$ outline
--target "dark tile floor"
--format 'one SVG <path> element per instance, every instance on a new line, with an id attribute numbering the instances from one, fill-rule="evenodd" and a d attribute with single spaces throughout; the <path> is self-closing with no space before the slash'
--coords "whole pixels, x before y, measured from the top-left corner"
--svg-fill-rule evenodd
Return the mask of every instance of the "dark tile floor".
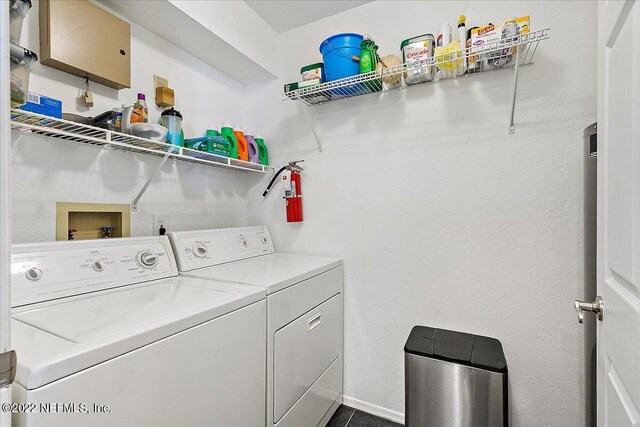
<path id="1" fill-rule="evenodd" d="M 402 425 L 355 409 L 347 406 L 341 405 L 330 420 L 326 427 L 344 427 L 348 426 L 351 427 L 400 427 Z"/>

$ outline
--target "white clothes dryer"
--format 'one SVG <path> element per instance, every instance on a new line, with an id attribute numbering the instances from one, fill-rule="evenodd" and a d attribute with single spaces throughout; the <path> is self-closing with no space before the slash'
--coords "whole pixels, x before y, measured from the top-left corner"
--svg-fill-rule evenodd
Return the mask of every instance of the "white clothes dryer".
<path id="1" fill-rule="evenodd" d="M 341 402 L 343 386 L 343 262 L 338 258 L 278 253 L 266 228 L 260 227 L 221 229 L 169 233 L 180 273 L 185 276 L 247 284 L 265 290 L 267 294 L 267 377 L 267 394 L 266 427 L 310 427 L 326 424 Z"/>

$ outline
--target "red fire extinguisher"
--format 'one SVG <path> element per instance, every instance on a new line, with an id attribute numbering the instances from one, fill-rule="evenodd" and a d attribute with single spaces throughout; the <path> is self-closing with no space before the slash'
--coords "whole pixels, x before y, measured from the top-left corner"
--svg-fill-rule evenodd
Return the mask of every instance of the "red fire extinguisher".
<path id="1" fill-rule="evenodd" d="M 299 160 L 290 162 L 279 170 L 273 177 L 263 194 L 263 198 L 268 194 L 272 186 L 280 174 L 283 174 L 281 179 L 284 190 L 284 197 L 286 205 L 287 222 L 303 222 L 302 200 L 301 179 L 300 173 L 304 169 L 297 165 L 305 160 Z"/>

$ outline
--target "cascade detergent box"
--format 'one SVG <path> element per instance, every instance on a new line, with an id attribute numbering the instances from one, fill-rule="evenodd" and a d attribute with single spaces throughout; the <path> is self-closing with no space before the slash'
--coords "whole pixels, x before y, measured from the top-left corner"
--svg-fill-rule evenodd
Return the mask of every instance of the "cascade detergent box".
<path id="1" fill-rule="evenodd" d="M 501 41 L 503 43 L 519 35 L 529 33 L 530 29 L 530 17 L 528 15 L 505 21 L 502 25 L 497 26 L 492 24 L 476 28 L 471 31 L 471 51 L 478 50 L 487 52 L 486 48 L 492 46 L 499 49 Z M 509 55 L 513 53 L 513 48 L 508 48 L 500 55 Z"/>
<path id="2" fill-rule="evenodd" d="M 27 103 L 19 108 L 22 110 L 57 118 L 62 118 L 62 101 L 51 98 L 31 92 L 28 92 Z"/>

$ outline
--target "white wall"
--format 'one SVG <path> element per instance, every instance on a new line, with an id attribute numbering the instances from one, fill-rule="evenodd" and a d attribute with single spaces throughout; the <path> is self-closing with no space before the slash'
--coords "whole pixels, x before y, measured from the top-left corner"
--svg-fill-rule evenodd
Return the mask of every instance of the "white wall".
<path id="1" fill-rule="evenodd" d="M 571 305 L 574 298 L 582 294 L 582 129 L 596 119 L 596 2 L 507 2 L 391 2 L 377 1 L 279 35 L 281 81 L 249 86 L 246 116 L 254 119 L 270 136 L 276 164 L 304 157 L 303 183 L 305 224 L 286 225 L 282 199 L 273 194 L 267 201 L 249 199 L 252 223 L 268 222 L 280 250 L 343 256 L 345 265 L 345 395 L 403 414 L 403 346 L 412 325 L 421 324 L 492 336 L 502 340 L 510 370 L 511 421 L 513 425 L 577 426 L 583 424 L 582 330 Z M 325 151 L 319 155 L 299 104 L 281 101 L 282 83 L 297 80 L 300 66 L 319 61 L 318 45 L 327 35 L 348 31 L 371 34 L 379 45 L 379 54 L 398 53 L 402 39 L 436 30 L 442 22 L 454 23 L 459 14 L 466 14 L 469 26 L 530 13 L 533 29 L 552 27 L 552 39 L 540 44 L 534 64 L 521 70 L 516 119 L 516 135 L 507 135 L 513 73 L 503 71 L 318 106 L 311 108 Z"/>
<path id="2" fill-rule="evenodd" d="M 250 7 L 243 1 L 233 1 L 209 0 L 205 2 L 197 0 L 169 0 L 172 4 L 186 13 L 209 30 L 243 53 L 271 73 L 275 73 L 277 69 L 277 58 L 272 53 L 277 42 L 277 32 L 271 27 Z"/>
<path id="3" fill-rule="evenodd" d="M 47 140 L 14 132 L 12 147 L 12 237 L 14 243 L 55 239 L 55 201 L 82 201 L 109 203 L 130 203 L 160 160 L 153 157 L 106 151 L 53 139 Z M 132 88 L 118 91 L 95 83 L 89 83 L 94 95 L 94 106 L 90 110 L 75 101 L 84 87 L 84 79 L 37 63 L 31 75 L 30 90 L 63 100 L 63 111 L 87 115 L 96 115 L 113 107 L 134 102 L 138 91 L 147 94 L 151 122 L 157 122 L 162 110 L 154 105 L 153 74 L 167 78 L 176 95 L 176 107 L 183 114 L 185 134 L 189 138 L 202 135 L 210 123 L 219 125 L 224 119 L 247 128 L 251 125 L 242 122 L 244 105 L 244 86 L 140 27 L 132 24 L 131 50 Z M 132 214 L 132 235 L 148 235 L 152 233 L 153 213 L 169 214 L 171 230 L 243 225 L 249 185 L 262 180 L 262 176 L 169 161 L 140 202 L 140 211 Z M 25 20 L 21 44 L 39 54 L 38 3 L 34 1 L 34 6 Z"/>

